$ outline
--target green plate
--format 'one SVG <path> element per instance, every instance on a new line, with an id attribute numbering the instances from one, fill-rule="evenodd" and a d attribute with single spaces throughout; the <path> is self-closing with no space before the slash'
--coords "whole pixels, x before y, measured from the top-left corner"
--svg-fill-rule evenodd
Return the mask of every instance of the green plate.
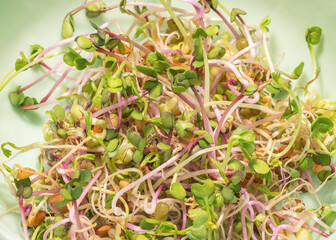
<path id="1" fill-rule="evenodd" d="M 249 15 L 243 17 L 249 25 L 258 25 L 263 17 L 269 15 L 272 20 L 269 37 L 272 57 L 275 63 L 283 61 L 279 67 L 290 72 L 301 61 L 305 61 L 305 73 L 300 80 L 303 84 L 312 78 L 311 62 L 304 35 L 307 27 L 318 25 L 323 29 L 323 39 L 317 51 L 317 57 L 321 72 L 318 82 L 316 86 L 320 89 L 324 96 L 336 100 L 335 93 L 336 83 L 334 75 L 336 63 L 335 57 L 336 49 L 335 41 L 336 37 L 335 25 L 336 21 L 336 0 L 314 1 L 298 0 L 267 1 L 263 0 L 227 0 L 228 9 L 235 7 L 245 10 Z M 66 13 L 79 5 L 84 1 L 76 0 L 14 0 L 8 1 L 0 0 L 0 79 L 13 67 L 20 51 L 29 52 L 29 44 L 40 44 L 45 47 L 61 40 L 60 35 L 62 20 Z M 0 143 L 10 141 L 20 146 L 42 140 L 42 124 L 46 120 L 45 113 L 48 107 L 35 111 L 23 112 L 11 106 L 8 100 L 7 94 L 10 89 L 17 85 L 24 85 L 41 75 L 42 71 L 36 69 L 27 71 L 18 77 L 3 90 L 0 94 Z M 22 240 L 23 236 L 19 215 L 14 213 L 0 217 L 0 240 Z M 328 183 L 319 193 L 322 202 L 336 203 L 335 179 Z M 0 178 L 0 199 L 10 208 L 17 205 L 15 198 L 11 196 L 2 178 Z M 36 168 L 37 164 L 36 158 L 40 150 L 35 150 L 19 157 L 16 162 Z M 53 80 L 42 83 L 27 92 L 29 96 L 36 96 L 39 100 L 52 84 Z M 85 22 L 85 16 L 75 16 L 76 26 L 76 33 L 84 33 L 91 29 Z M 104 19 L 116 18 L 115 11 L 105 14 Z M 306 196 L 304 197 L 309 206 L 313 206 L 317 202 Z M 123 23 L 127 16 L 118 13 L 117 18 Z M 181 2 L 173 0 L 173 4 L 181 6 Z M 0 203 L 0 213 L 6 209 Z M 119 1 L 105 1 L 108 5 Z M 336 239 L 335 233 L 329 239 Z M 191 5 L 185 7 L 192 10 Z M 282 60 L 283 52 L 285 55 Z"/>

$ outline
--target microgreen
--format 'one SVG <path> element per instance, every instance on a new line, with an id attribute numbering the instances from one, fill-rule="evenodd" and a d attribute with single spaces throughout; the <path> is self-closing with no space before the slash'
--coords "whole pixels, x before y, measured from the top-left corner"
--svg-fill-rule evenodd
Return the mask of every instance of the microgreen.
<path id="1" fill-rule="evenodd" d="M 264 32 L 268 32 L 269 30 L 269 28 L 267 26 L 271 23 L 271 19 L 269 19 L 269 16 L 265 16 L 267 17 L 264 17 L 260 24 L 260 29 Z"/>
<path id="2" fill-rule="evenodd" d="M 333 129 L 334 125 L 332 121 L 329 118 L 325 117 L 319 117 L 311 124 L 312 137 L 318 137 L 321 135 L 319 134 L 323 134 L 327 133 Z"/>
<path id="3" fill-rule="evenodd" d="M 308 49 L 309 49 L 313 65 L 314 73 L 316 77 L 319 71 L 319 70 L 317 66 L 315 54 L 314 45 L 318 45 L 320 43 L 322 35 L 322 30 L 321 28 L 317 26 L 314 26 L 307 29 L 305 34 L 305 38 L 308 45 Z"/>
<path id="4" fill-rule="evenodd" d="M 299 110 L 299 106 L 297 104 L 295 100 L 290 100 L 289 98 L 288 108 L 282 116 L 282 119 L 287 119 L 298 114 Z"/>
<path id="5" fill-rule="evenodd" d="M 190 86 L 201 85 L 201 80 L 198 78 L 196 73 L 192 71 L 188 70 L 184 70 L 183 68 L 177 67 L 173 67 L 168 70 L 168 78 L 169 78 L 172 85 L 172 88 L 174 92 L 179 93 L 185 92 Z"/>
<path id="6" fill-rule="evenodd" d="M 149 53 L 146 58 L 146 63 L 151 65 L 157 72 L 161 74 L 164 73 L 165 70 L 170 67 L 170 65 L 165 56 L 157 51 L 155 52 Z"/>
<path id="7" fill-rule="evenodd" d="M 214 47 L 208 54 L 208 58 L 211 59 L 220 59 L 225 55 L 226 51 L 224 46 L 218 45 Z"/>
<path id="8" fill-rule="evenodd" d="M 89 170 L 85 170 L 79 171 L 81 170 L 77 170 L 74 172 L 73 179 L 69 183 L 65 184 L 63 190 L 62 188 L 60 192 L 63 197 L 63 201 L 57 204 L 57 207 L 61 207 L 64 206 L 70 202 L 78 199 L 81 195 L 86 184 L 92 179 L 92 175 L 90 171 Z"/>
<path id="9" fill-rule="evenodd" d="M 23 92 L 17 92 L 21 87 L 22 86 L 18 86 L 14 88 L 9 92 L 8 96 L 11 103 L 12 104 L 17 106 L 21 106 L 19 105 L 23 104 L 25 97 Z"/>
<path id="10" fill-rule="evenodd" d="M 259 86 L 256 84 L 251 84 L 253 85 L 249 85 L 248 88 L 247 86 L 243 94 L 245 96 L 250 96 L 257 92 Z"/>
<path id="11" fill-rule="evenodd" d="M 29 178 L 25 178 L 27 179 L 14 179 L 15 187 L 16 185 L 17 191 L 16 195 L 18 198 L 21 194 L 23 198 L 24 199 L 29 199 L 32 195 L 33 191 L 31 186 L 31 182 Z"/>
<path id="12" fill-rule="evenodd" d="M 71 37 L 74 31 L 73 20 L 72 22 L 69 18 L 69 20 L 64 20 L 62 24 L 62 27 L 61 34 L 63 38 L 67 38 Z"/>
<path id="13" fill-rule="evenodd" d="M 86 9 L 86 16 L 90 18 L 94 18 L 100 16 L 102 12 L 99 10 L 105 9 L 106 6 L 104 2 L 103 1 L 99 1 L 93 4 L 90 4 Z M 89 0 L 85 1 L 88 2 L 89 2 Z"/>
<path id="14" fill-rule="evenodd" d="M 194 197 L 196 202 L 201 206 L 205 206 L 212 205 L 215 201 L 215 194 L 214 189 L 215 191 L 215 186 L 213 182 L 209 179 L 208 179 L 203 183 L 205 184 L 196 183 L 192 184 L 191 189 L 191 191 Z"/>
<path id="15" fill-rule="evenodd" d="M 22 51 L 20 51 L 21 59 L 17 59 L 15 63 L 15 70 L 18 71 L 22 68 L 28 64 L 28 60 Z"/>
<path id="16" fill-rule="evenodd" d="M 242 10 L 237 8 L 233 8 L 231 12 L 230 18 L 230 22 L 234 22 L 236 19 L 237 15 L 244 15 L 248 14 L 246 12 Z"/>
<path id="17" fill-rule="evenodd" d="M 170 194 L 177 199 L 182 200 L 184 200 L 186 196 L 186 192 L 182 185 L 181 184 L 177 182 L 173 182 L 170 186 Z"/>
<path id="18" fill-rule="evenodd" d="M 296 79 L 298 79 L 302 74 L 304 66 L 304 62 L 301 62 L 293 71 L 292 76 Z"/>

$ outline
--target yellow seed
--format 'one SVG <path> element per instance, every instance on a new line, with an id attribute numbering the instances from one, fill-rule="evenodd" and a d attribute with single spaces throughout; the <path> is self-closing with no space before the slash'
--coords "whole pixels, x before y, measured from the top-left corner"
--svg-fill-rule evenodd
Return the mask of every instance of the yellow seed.
<path id="1" fill-rule="evenodd" d="M 264 96 L 262 99 L 262 101 L 266 103 L 267 102 L 269 102 L 270 98 L 269 96 Z"/>
<path id="2" fill-rule="evenodd" d="M 124 180 L 121 180 L 119 183 L 120 188 L 122 189 L 128 186 L 130 183 Z M 131 188 L 130 190 L 129 190 L 125 193 L 130 194 L 131 194 L 132 190 Z"/>
<path id="3" fill-rule="evenodd" d="M 110 114 L 109 116 L 113 127 L 114 129 L 117 128 L 118 124 L 118 115 L 114 114 Z"/>
<path id="4" fill-rule="evenodd" d="M 310 232 L 305 228 L 301 228 L 301 230 L 299 230 L 296 234 L 296 236 L 297 240 L 313 240 L 313 239 Z"/>
<path id="5" fill-rule="evenodd" d="M 36 214 L 32 212 L 29 215 L 27 220 L 27 224 L 28 226 L 33 228 L 34 227 L 38 226 L 39 225 L 44 221 L 46 214 L 44 211 L 38 211 Z"/>
<path id="6" fill-rule="evenodd" d="M 14 178 L 19 179 L 25 179 L 33 175 L 34 175 L 35 171 L 36 170 L 26 167 L 24 168 L 20 168 L 16 170 L 14 174 Z"/>
<path id="7" fill-rule="evenodd" d="M 255 153 L 257 156 L 265 156 L 266 153 L 265 148 L 260 148 L 256 150 Z"/>
<path id="8" fill-rule="evenodd" d="M 312 169 L 313 171 L 318 173 L 324 170 L 325 168 L 325 166 L 319 165 L 314 163 L 312 167 Z"/>
<path id="9" fill-rule="evenodd" d="M 101 226 L 96 229 L 96 234 L 100 237 L 107 237 L 108 235 L 108 231 L 113 228 L 112 227 L 111 225 L 103 225 Z"/>

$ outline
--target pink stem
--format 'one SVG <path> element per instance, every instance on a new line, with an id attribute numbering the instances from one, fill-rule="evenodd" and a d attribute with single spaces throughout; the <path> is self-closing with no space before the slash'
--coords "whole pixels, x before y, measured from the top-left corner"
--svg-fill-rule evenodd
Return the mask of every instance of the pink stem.
<path id="1" fill-rule="evenodd" d="M 63 225 L 71 221 L 70 220 L 69 218 L 68 218 L 66 218 L 58 222 L 46 229 L 46 230 L 43 235 L 43 240 L 47 240 L 48 234 L 52 231 L 59 226 Z"/>
<path id="2" fill-rule="evenodd" d="M 307 224 L 303 224 L 302 226 L 310 230 L 315 232 L 324 237 L 329 237 L 329 234 L 326 233 L 320 230 L 313 226 L 311 226 Z M 296 224 L 300 221 L 296 219 L 286 215 L 278 215 L 281 217 L 293 223 L 294 224 Z M 273 234 L 274 236 L 274 233 Z"/>
<path id="3" fill-rule="evenodd" d="M 184 230 L 186 228 L 187 222 L 187 216 L 186 205 L 185 203 L 181 201 L 182 211 L 182 226 L 181 230 Z"/>
<path id="4" fill-rule="evenodd" d="M 110 106 L 102 109 L 98 111 L 93 114 L 93 118 L 94 116 L 95 118 L 103 114 L 119 107 L 130 103 L 138 99 L 138 97 L 137 96 L 133 96 L 120 102 Z M 140 94 L 141 97 L 145 96 L 149 91 L 145 90 L 147 91 L 145 91 L 141 93 Z"/>
<path id="5" fill-rule="evenodd" d="M 60 61 L 55 65 L 53 69 L 52 69 L 48 72 L 46 73 L 36 80 L 28 85 L 18 90 L 17 91 L 17 92 L 21 92 L 26 90 L 30 88 L 44 79 L 52 73 L 58 68 L 59 68 L 61 64 L 62 66 L 63 60 Z"/>
<path id="6" fill-rule="evenodd" d="M 149 54 L 150 53 L 152 52 L 150 51 L 146 48 L 145 48 L 137 43 L 133 41 L 129 40 L 126 38 L 118 35 L 111 32 L 107 32 L 109 31 L 105 32 L 111 37 L 125 42 L 129 42 L 129 41 L 136 47 L 145 53 Z"/>
<path id="7" fill-rule="evenodd" d="M 44 62 L 40 62 L 40 66 L 41 65 L 47 69 L 50 70 L 53 69 L 45 63 Z M 66 79 L 70 80 L 75 81 L 78 79 L 74 77 L 67 76 Z M 61 76 L 62 74 L 62 73 L 55 71 L 52 72 L 52 73 L 58 76 Z M 63 61 L 62 59 L 61 61 Z"/>
<path id="8" fill-rule="evenodd" d="M 60 190 L 64 188 L 63 187 L 61 188 L 49 190 L 38 191 L 34 191 L 32 194 L 32 196 L 39 196 L 43 194 L 50 194 L 59 193 Z"/>
<path id="9" fill-rule="evenodd" d="M 122 118 L 122 107 L 121 105 L 118 109 L 118 122 L 117 126 L 116 131 L 120 131 L 119 130 L 121 126 Z M 121 93 L 119 92 L 117 92 L 117 98 L 119 104 L 121 101 Z"/>
<path id="10" fill-rule="evenodd" d="M 156 226 L 154 229 L 150 230 L 145 230 L 141 229 L 141 227 L 135 225 L 127 222 L 126 221 L 125 225 L 127 228 L 132 230 L 136 232 L 143 233 L 150 232 L 156 229 Z"/>
<path id="11" fill-rule="evenodd" d="M 102 170 L 99 170 L 96 174 L 87 185 L 84 189 L 81 195 L 77 200 L 76 202 L 78 206 L 79 206 L 81 202 L 82 202 L 86 195 L 97 180 L 101 174 L 102 172 Z"/>
<path id="12" fill-rule="evenodd" d="M 188 104 L 191 108 L 196 109 L 197 108 L 195 104 L 193 103 L 186 97 L 181 93 L 177 93 L 176 95 L 180 97 L 184 102 Z"/>
<path id="13" fill-rule="evenodd" d="M 160 117 L 160 112 L 158 108 L 154 103 L 150 103 L 150 106 L 153 110 L 155 114 L 155 117 Z"/>
<path id="14" fill-rule="evenodd" d="M 40 103 L 45 103 L 51 95 L 55 90 L 57 87 L 64 79 L 70 71 L 71 71 L 72 67 L 68 67 L 61 77 L 60 77 L 48 93 L 41 101 Z"/>
<path id="15" fill-rule="evenodd" d="M 23 230 L 24 232 L 24 236 L 25 240 L 29 240 L 29 236 L 27 226 L 24 212 L 23 203 L 23 198 L 21 194 L 19 197 L 19 204 L 20 212 L 22 223 Z"/>
<path id="16" fill-rule="evenodd" d="M 260 41 L 253 44 L 254 45 L 249 45 L 249 46 L 241 50 L 231 57 L 228 61 L 228 62 L 232 63 L 233 61 L 247 52 L 253 49 L 262 44 L 262 41 Z"/>
<path id="17" fill-rule="evenodd" d="M 232 25 L 231 24 L 217 9 L 213 8 L 212 8 L 214 12 L 216 12 L 217 15 L 221 18 L 231 31 L 237 40 L 238 38 L 239 40 L 239 35 Z"/>

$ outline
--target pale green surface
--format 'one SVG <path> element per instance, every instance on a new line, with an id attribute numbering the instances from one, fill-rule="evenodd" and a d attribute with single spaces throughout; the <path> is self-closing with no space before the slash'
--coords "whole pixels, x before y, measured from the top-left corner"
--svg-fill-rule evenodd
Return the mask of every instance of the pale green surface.
<path id="1" fill-rule="evenodd" d="M 333 74 L 335 69 L 336 63 L 334 56 L 336 52 L 336 33 L 334 25 L 336 21 L 336 0 L 284 0 L 280 1 L 252 0 L 229 0 L 227 5 L 229 9 L 236 7 L 244 9 L 249 14 L 244 18 L 248 24 L 258 24 L 264 16 L 269 15 L 272 20 L 270 27 L 270 45 L 272 49 L 271 53 L 276 63 L 279 58 L 275 57 L 285 51 L 286 55 L 281 67 L 291 72 L 294 67 L 301 61 L 305 61 L 305 67 L 306 73 L 303 80 L 310 79 L 312 75 L 310 57 L 304 38 L 304 34 L 307 27 L 315 25 L 322 27 L 324 35 L 322 43 L 318 51 L 318 62 L 321 67 L 321 73 L 318 85 L 326 96 L 335 100 L 334 89 L 336 85 Z M 83 2 L 79 0 L 0 0 L 0 77 L 4 76 L 6 72 L 12 68 L 20 50 L 28 53 L 30 44 L 39 44 L 47 46 L 60 40 L 60 29 L 63 17 L 70 10 Z M 42 140 L 41 126 L 45 119 L 44 114 L 47 108 L 32 112 L 22 113 L 10 105 L 7 98 L 8 91 L 17 84 L 25 85 L 41 73 L 41 71 L 27 71 L 16 79 L 0 93 L 0 142 L 11 141 L 19 145 L 24 145 L 36 141 Z M 23 239 L 19 215 L 11 215 L 0 218 L 0 240 L 18 240 Z M 321 192 L 321 200 L 330 203 L 336 203 L 335 180 L 331 180 Z M 10 195 L 1 178 L 0 191 L 0 199 L 10 206 L 16 205 L 14 199 Z M 38 151 L 24 155 L 19 160 L 24 165 L 36 166 L 36 158 Z M 40 98 L 47 89 L 51 82 L 41 84 L 30 93 Z M 82 25 L 77 28 L 81 32 L 86 28 Z M 110 13 L 104 17 L 116 17 Z M 336 235 L 328 239 L 336 239 Z M 173 1 L 179 5 L 180 1 Z M 4 207 L 0 206 L 1 212 Z M 115 3 L 119 1 L 108 1 Z M 75 17 L 78 22 L 79 18 Z"/>

